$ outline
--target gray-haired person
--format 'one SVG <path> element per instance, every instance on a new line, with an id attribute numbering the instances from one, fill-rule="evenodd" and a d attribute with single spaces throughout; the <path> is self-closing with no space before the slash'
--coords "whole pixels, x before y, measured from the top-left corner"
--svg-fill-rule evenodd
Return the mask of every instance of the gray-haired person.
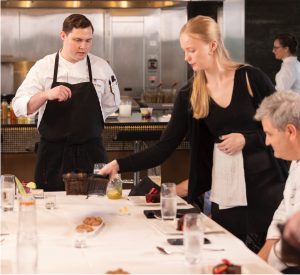
<path id="1" fill-rule="evenodd" d="M 281 260 L 280 241 L 280 233 L 277 224 L 285 223 L 293 214 L 300 210 L 300 123 L 300 95 L 290 91 L 283 91 L 277 92 L 263 100 L 255 115 L 255 119 L 262 122 L 263 128 L 266 135 L 266 139 L 265 143 L 272 146 L 276 157 L 292 161 L 289 172 L 289 176 L 286 182 L 283 199 L 281 203 L 275 212 L 270 226 L 269 227 L 266 242 L 258 254 L 270 264 L 279 270 L 284 270 L 288 265 Z"/>

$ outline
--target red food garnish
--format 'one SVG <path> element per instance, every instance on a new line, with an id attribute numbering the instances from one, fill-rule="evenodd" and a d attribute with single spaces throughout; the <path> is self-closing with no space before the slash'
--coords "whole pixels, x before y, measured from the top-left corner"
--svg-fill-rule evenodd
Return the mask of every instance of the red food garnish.
<path id="1" fill-rule="evenodd" d="M 225 263 L 227 265 L 232 265 L 232 263 L 227 259 L 222 259 L 223 263 Z"/>
<path id="2" fill-rule="evenodd" d="M 153 200 L 154 196 L 158 194 L 160 192 L 155 188 L 151 188 L 151 189 L 147 195 L 146 196 L 146 201 L 147 203 L 151 203 Z"/>
<path id="3" fill-rule="evenodd" d="M 226 269 L 227 271 L 228 266 L 225 264 L 220 264 L 220 265 L 215 267 L 213 270 L 213 274 L 220 274 L 224 272 Z"/>

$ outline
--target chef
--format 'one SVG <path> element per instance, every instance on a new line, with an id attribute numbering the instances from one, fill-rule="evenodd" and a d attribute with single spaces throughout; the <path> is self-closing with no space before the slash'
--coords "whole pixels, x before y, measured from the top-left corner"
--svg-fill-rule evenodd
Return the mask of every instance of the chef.
<path id="1" fill-rule="evenodd" d="M 17 91 L 13 103 L 13 108 L 17 116 L 29 116 L 38 113 L 38 120 L 37 124 L 40 136 L 35 174 L 35 180 L 39 188 L 49 191 L 57 191 L 64 190 L 64 185 L 62 179 L 62 174 L 73 171 L 81 171 L 92 172 L 94 163 L 107 162 L 107 157 L 101 135 L 104 125 L 104 120 L 112 113 L 117 110 L 120 103 L 120 94 L 116 77 L 108 63 L 99 57 L 89 53 L 92 46 L 94 28 L 89 19 L 80 14 L 73 14 L 65 18 L 60 36 L 63 42 L 63 47 L 56 53 L 47 56 L 36 62 Z"/>

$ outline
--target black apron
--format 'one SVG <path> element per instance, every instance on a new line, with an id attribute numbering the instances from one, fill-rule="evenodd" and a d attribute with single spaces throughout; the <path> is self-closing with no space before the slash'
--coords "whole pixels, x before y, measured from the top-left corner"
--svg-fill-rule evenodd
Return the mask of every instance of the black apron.
<path id="1" fill-rule="evenodd" d="M 87 63 L 89 74 L 89 82 L 84 82 L 75 84 L 71 84 L 62 82 L 57 82 L 57 75 L 59 60 L 59 53 L 57 53 L 55 61 L 53 82 L 51 88 L 61 85 L 70 88 L 72 94 L 71 98 L 63 102 L 56 100 L 48 101 L 42 119 L 38 128 L 41 136 L 38 151 L 35 178 L 38 188 L 42 188 L 46 191 L 60 191 L 64 190 L 64 184 L 62 179 L 62 175 L 67 172 L 78 171 L 92 172 L 94 163 L 103 163 L 107 162 L 107 157 L 101 136 L 104 124 L 100 103 L 94 86 L 92 82 L 92 72 L 89 58 L 87 55 Z"/>

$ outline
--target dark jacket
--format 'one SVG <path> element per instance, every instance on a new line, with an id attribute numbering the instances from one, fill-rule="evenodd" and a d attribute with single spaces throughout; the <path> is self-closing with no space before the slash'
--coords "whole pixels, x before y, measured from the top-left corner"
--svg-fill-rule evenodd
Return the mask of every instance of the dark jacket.
<path id="1" fill-rule="evenodd" d="M 212 166 L 212 162 L 214 139 L 211 135 L 203 119 L 197 119 L 193 118 L 190 104 L 191 82 L 190 82 L 180 90 L 176 99 L 170 121 L 157 144 L 139 153 L 117 160 L 120 168 L 120 172 L 142 170 L 159 165 L 168 158 L 181 142 L 187 134 L 190 138 L 191 152 L 190 162 L 189 181 L 188 198 L 189 202 L 193 202 L 201 194 L 211 189 Z M 249 66 L 244 66 L 239 69 L 245 72 L 238 75 L 244 76 L 246 84 L 246 71 L 248 76 L 254 96 L 252 100 L 256 109 L 264 97 L 273 93 L 275 89 L 269 78 L 259 69 Z M 249 151 L 254 150 L 258 147 L 265 148 L 265 136 L 261 126 L 258 131 L 247 132 L 243 132 L 246 142 L 244 149 Z M 279 181 L 284 183 L 287 176 L 287 166 L 285 162 L 274 158 L 271 148 L 268 148 L 270 156 L 278 172 Z"/>

